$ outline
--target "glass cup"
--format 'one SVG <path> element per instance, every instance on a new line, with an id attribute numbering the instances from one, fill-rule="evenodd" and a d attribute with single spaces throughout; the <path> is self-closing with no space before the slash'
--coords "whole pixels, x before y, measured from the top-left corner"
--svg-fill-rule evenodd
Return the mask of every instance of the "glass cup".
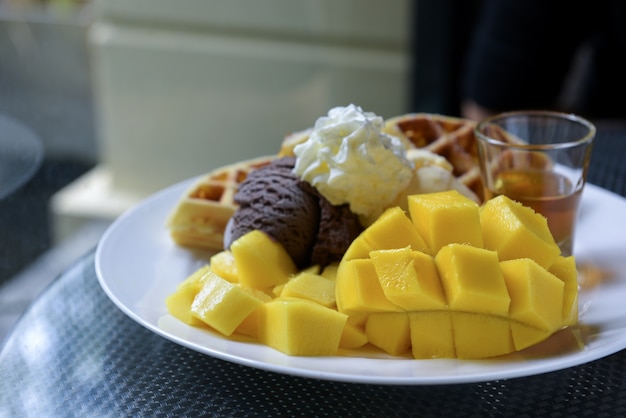
<path id="1" fill-rule="evenodd" d="M 486 199 L 501 195 L 505 195 L 533 209 L 546 217 L 551 231 L 564 256 L 571 255 L 577 215 L 582 193 L 586 180 L 596 128 L 592 123 L 576 115 L 547 111 L 519 111 L 505 113 L 493 116 L 477 124 L 475 132 L 477 138 L 478 152 Z"/>

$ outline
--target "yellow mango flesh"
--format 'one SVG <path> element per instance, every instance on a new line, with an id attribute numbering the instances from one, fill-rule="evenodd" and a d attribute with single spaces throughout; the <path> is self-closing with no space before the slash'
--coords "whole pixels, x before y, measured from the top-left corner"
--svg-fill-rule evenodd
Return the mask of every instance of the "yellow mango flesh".
<path id="1" fill-rule="evenodd" d="M 511 335 L 509 318 L 501 316 L 464 312 L 451 312 L 454 345 L 456 349 L 456 357 L 464 359 L 481 358 L 492 357 L 502 355 L 515 351 L 513 340 Z"/>
<path id="2" fill-rule="evenodd" d="M 306 300 L 294 298 L 278 298 L 262 305 L 259 311 L 259 339 L 269 346 L 289 355 L 298 356 L 320 356 L 335 355 L 339 347 L 340 340 L 348 317 L 334 310 Z"/>
<path id="3" fill-rule="evenodd" d="M 576 324 L 578 316 L 578 275 L 575 260 L 573 256 L 566 257 L 560 256 L 553 262 L 548 271 L 564 282 L 563 312 L 563 319 L 564 325 L 572 325 Z"/>
<path id="4" fill-rule="evenodd" d="M 432 257 L 419 251 L 413 251 L 408 247 L 397 249 L 372 251 L 370 255 L 380 284 L 387 299 L 404 310 L 444 309 L 446 305 L 446 300 L 436 267 Z"/>
<path id="5" fill-rule="evenodd" d="M 185 323 L 193 326 L 197 326 L 203 323 L 191 313 L 191 306 L 195 297 L 202 287 L 205 275 L 210 271 L 210 267 L 207 265 L 200 268 L 178 285 L 176 291 L 168 296 L 165 301 L 168 312 L 173 316 Z"/>
<path id="6" fill-rule="evenodd" d="M 239 278 L 239 282 L 244 286 L 257 289 L 265 289 L 287 282 L 290 276 L 298 271 L 292 259 L 281 244 L 273 240 L 266 234 L 258 230 L 254 230 L 233 241 L 230 250 L 235 260 L 235 264 Z"/>
<path id="7" fill-rule="evenodd" d="M 235 333 L 255 338 L 258 338 L 258 315 L 262 305 L 259 305 L 239 324 L 235 330 Z M 264 303 L 272 300 L 272 297 L 263 292 L 259 290 L 248 288 L 241 288 L 250 293 Z"/>
<path id="8" fill-rule="evenodd" d="M 486 202 L 480 209 L 480 219 L 483 232 L 485 248 L 496 251 L 501 261 L 522 258 L 531 258 L 544 268 L 548 268 L 560 254 L 560 250 L 549 230 L 546 218 L 538 214 L 534 210 L 504 196 L 499 196 Z"/>
<path id="9" fill-rule="evenodd" d="M 369 252 L 373 250 L 395 248 L 410 247 L 415 250 L 425 250 L 426 244 L 403 210 L 398 207 L 393 207 L 388 209 L 370 226 L 357 237 L 351 244 L 344 255 L 343 260 L 348 260 L 369 257 Z"/>
<path id="10" fill-rule="evenodd" d="M 386 298 L 375 270 L 374 265 L 371 259 L 355 259 L 341 262 L 336 281 L 336 296 L 338 311 L 349 314 L 352 312 L 364 311 L 371 312 L 394 312 L 403 311 L 400 307 L 392 303 Z"/>
<path id="11" fill-rule="evenodd" d="M 235 263 L 234 257 L 229 250 L 224 250 L 217 253 L 210 258 L 210 263 L 209 263 L 211 271 L 217 275 L 227 280 L 232 283 L 238 283 L 239 281 L 238 274 Z"/>
<path id="12" fill-rule="evenodd" d="M 460 194 L 459 192 L 453 190 L 442 192 L 422 194 L 409 196 L 408 201 L 409 210 L 413 224 L 426 243 L 432 254 L 436 254 L 442 246 L 452 243 L 461 243 L 483 248 L 483 238 L 479 215 L 479 207 L 476 203 Z"/>
<path id="13" fill-rule="evenodd" d="M 368 343 L 368 339 L 364 329 L 360 326 L 347 322 L 346 323 L 340 339 L 339 346 L 341 348 L 358 348 Z"/>
<path id="14" fill-rule="evenodd" d="M 411 344 L 411 338 L 409 320 L 409 314 L 405 312 L 400 313 L 373 313 L 369 315 L 366 324 L 365 331 L 369 342 L 391 355 L 401 355 L 409 351 Z"/>
<path id="15" fill-rule="evenodd" d="M 460 311 L 493 314 L 507 314 L 509 310 L 510 298 L 500 267 L 496 252 L 461 244 L 449 244 L 442 248 L 435 257 L 435 261 L 447 298 L 450 309 Z"/>
<path id="16" fill-rule="evenodd" d="M 335 293 L 335 281 L 314 273 L 302 272 L 292 278 L 284 285 L 280 294 L 281 297 L 295 297 L 313 301 L 327 307 L 332 307 L 336 306 Z"/>
<path id="17" fill-rule="evenodd" d="M 564 282 L 544 269 L 531 259 L 517 259 L 500 262 L 500 266 L 509 292 L 516 296 L 511 302 L 509 315 L 511 319 L 542 330 L 555 331 L 563 325 L 563 296 Z"/>
<path id="18" fill-rule="evenodd" d="M 201 289 L 197 294 L 192 302 L 190 310 L 192 315 L 221 333 L 227 336 L 231 335 L 244 319 L 254 311 L 258 306 L 263 304 L 263 300 L 236 285 L 225 280 L 211 272 L 208 272 Z"/>
<path id="19" fill-rule="evenodd" d="M 417 359 L 442 358 L 452 358 L 456 357 L 456 350 L 452 328 L 451 311 L 416 311 L 409 314 L 412 356 Z"/>

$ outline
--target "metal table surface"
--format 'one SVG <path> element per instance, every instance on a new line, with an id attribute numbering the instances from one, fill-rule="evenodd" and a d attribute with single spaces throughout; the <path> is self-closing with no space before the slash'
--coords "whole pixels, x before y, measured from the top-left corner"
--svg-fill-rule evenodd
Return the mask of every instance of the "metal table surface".
<path id="1" fill-rule="evenodd" d="M 324 381 L 273 373 L 231 363 L 204 355 L 178 345 L 150 332 L 127 317 L 109 300 L 98 284 L 94 267 L 94 252 L 90 251 L 55 280 L 30 307 L 5 341 L 0 352 L 0 417 L 129 416 L 430 416 L 550 416 L 554 417 L 585 416 L 605 417 L 626 416 L 626 350 L 580 366 L 529 377 L 470 384 L 431 386 L 387 386 Z M 600 132 L 595 146 L 589 178 L 592 183 L 626 197 L 626 129 L 607 126 Z"/>

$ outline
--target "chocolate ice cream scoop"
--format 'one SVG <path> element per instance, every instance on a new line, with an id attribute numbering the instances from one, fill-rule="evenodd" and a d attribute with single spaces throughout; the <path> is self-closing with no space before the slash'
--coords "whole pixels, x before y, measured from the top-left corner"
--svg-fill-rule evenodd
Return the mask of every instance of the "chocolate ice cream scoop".
<path id="1" fill-rule="evenodd" d="M 234 199 L 239 206 L 230 222 L 229 238 L 226 243 L 227 248 L 236 239 L 255 229 L 261 230 L 281 243 L 298 267 L 303 268 L 317 263 L 322 267 L 334 261 L 338 261 L 352 241 L 362 230 L 357 216 L 350 211 L 347 205 L 333 206 L 310 185 L 301 181 L 292 171 L 296 158 L 286 157 L 274 160 L 271 164 L 252 171 L 241 185 Z"/>
<path id="2" fill-rule="evenodd" d="M 310 255 L 316 238 L 319 222 L 319 210 L 318 199 L 298 186 L 300 180 L 292 174 L 292 169 L 295 162 L 294 158 L 287 157 L 275 160 L 271 164 L 252 171 L 240 186 L 234 198 L 239 207 L 232 218 L 231 242 L 253 230 L 262 230 L 273 238 L 281 243 L 298 266 L 306 265 L 310 259 Z"/>

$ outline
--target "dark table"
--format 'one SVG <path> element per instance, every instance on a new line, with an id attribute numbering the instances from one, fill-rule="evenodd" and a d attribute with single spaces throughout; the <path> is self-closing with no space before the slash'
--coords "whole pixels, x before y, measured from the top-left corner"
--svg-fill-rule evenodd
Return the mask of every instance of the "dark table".
<path id="1" fill-rule="evenodd" d="M 125 316 L 107 297 L 98 284 L 94 267 L 94 252 L 90 251 L 60 276 L 34 303 L 20 320 L 0 351 L 0 417 L 112 416 L 159 416 L 170 417 L 193 416 L 465 416 L 548 416 L 559 417 L 582 416 L 607 417 L 626 416 L 626 350 L 583 365 L 545 374 L 515 379 L 469 384 L 430 386 L 388 386 L 334 382 L 277 374 L 219 360 L 185 348 L 152 333 Z M 626 197 L 626 130 L 624 126 L 607 124 L 599 130 L 588 181 Z"/>

